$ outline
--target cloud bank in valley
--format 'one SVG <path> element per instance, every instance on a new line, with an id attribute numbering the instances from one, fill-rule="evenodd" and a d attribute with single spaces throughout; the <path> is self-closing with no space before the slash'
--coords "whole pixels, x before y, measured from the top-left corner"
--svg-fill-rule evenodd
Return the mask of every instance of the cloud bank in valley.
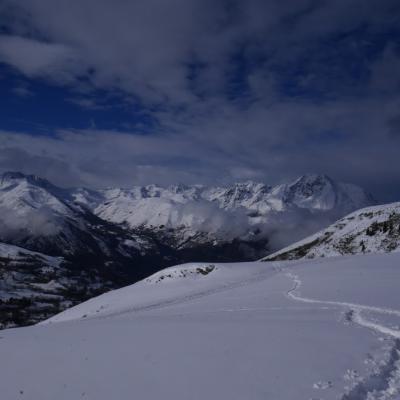
<path id="1" fill-rule="evenodd" d="M 33 209 L 20 215 L 16 212 L 14 208 L 10 208 L 5 206 L 0 206 L 0 236 L 1 240 L 6 242 L 22 240 L 31 237 L 50 236 L 57 235 L 63 228 L 62 222 L 54 216 L 54 213 L 46 207 L 42 207 L 38 209 Z"/>

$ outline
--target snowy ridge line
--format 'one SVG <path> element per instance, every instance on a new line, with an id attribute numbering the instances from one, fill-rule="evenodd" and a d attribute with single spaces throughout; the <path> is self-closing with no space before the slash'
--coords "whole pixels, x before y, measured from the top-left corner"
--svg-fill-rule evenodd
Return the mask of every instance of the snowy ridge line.
<path id="1" fill-rule="evenodd" d="M 304 259 L 373 253 L 379 253 L 400 252 L 400 202 L 394 203 L 384 204 L 360 209 L 340 219 L 326 228 L 318 232 L 263 258 L 262 261 L 270 261 Z"/>
<path id="2" fill-rule="evenodd" d="M 200 290 L 199 292 L 181 296 L 167 300 L 162 300 L 158 302 L 151 304 L 140 306 L 127 308 L 118 312 L 111 312 L 110 314 L 96 315 L 96 312 L 90 316 L 86 314 L 79 319 L 75 320 L 57 321 L 42 321 L 37 325 L 44 325 L 51 324 L 55 322 L 76 322 L 84 319 L 88 320 L 92 318 L 101 319 L 106 319 L 120 316 L 125 314 L 156 310 L 179 304 L 185 303 L 205 297 L 233 289 L 247 286 L 261 281 L 267 279 L 272 276 L 277 272 L 275 268 L 270 270 L 264 271 L 256 274 L 251 278 L 244 280 L 240 280 L 236 282 L 232 282 L 225 284 L 206 290 Z"/>
<path id="3" fill-rule="evenodd" d="M 174 305 L 179 304 L 186 303 L 200 298 L 219 293 L 232 289 L 243 287 L 251 284 L 268 278 L 274 274 L 262 272 L 249 279 L 244 281 L 232 282 L 207 290 L 200 291 L 189 295 L 178 297 L 168 300 L 161 301 L 156 303 L 132 308 L 116 313 L 110 315 L 106 315 L 99 318 L 105 318 L 122 315 L 128 313 L 134 312 L 148 311 L 160 309 Z"/>

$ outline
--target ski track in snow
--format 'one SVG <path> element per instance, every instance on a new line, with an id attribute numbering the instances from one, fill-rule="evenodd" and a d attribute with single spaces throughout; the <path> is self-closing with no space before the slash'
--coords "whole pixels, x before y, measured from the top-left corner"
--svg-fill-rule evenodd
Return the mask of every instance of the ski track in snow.
<path id="1" fill-rule="evenodd" d="M 283 294 L 293 301 L 310 304 L 310 307 L 319 309 L 332 310 L 331 308 L 346 309 L 345 319 L 349 322 L 383 335 L 393 340 L 393 344 L 383 362 L 377 363 L 371 374 L 359 379 L 355 371 L 355 379 L 349 379 L 352 383 L 351 387 L 344 388 L 344 392 L 339 399 L 344 400 L 400 400 L 400 330 L 394 329 L 369 319 L 362 314 L 369 312 L 394 316 L 400 318 L 400 310 L 346 302 L 322 300 L 301 296 L 300 289 L 302 282 L 298 276 L 287 270 L 287 266 L 276 264 L 271 270 L 257 273 L 244 280 L 233 281 L 207 289 L 201 289 L 197 292 L 139 306 L 127 308 L 121 311 L 96 317 L 101 319 L 110 318 L 126 314 L 162 309 L 171 306 L 188 302 L 212 295 L 253 284 L 267 279 L 276 274 L 283 275 L 292 280 L 293 286 Z M 219 313 L 263 311 L 274 309 L 286 309 L 287 307 L 237 307 L 202 311 L 195 311 L 202 313 Z M 332 386 L 330 381 L 314 383 L 313 389 L 325 391 Z M 189 313 L 179 311 L 180 315 Z M 88 319 L 97 315 L 92 313 Z M 299 262 L 297 267 L 305 262 Z M 323 396 L 317 398 L 322 400 Z"/>
<path id="2" fill-rule="evenodd" d="M 364 312 L 372 312 L 400 317 L 400 311 L 388 308 L 377 307 L 345 302 L 321 300 L 301 296 L 299 289 L 303 283 L 298 276 L 290 272 L 286 272 L 281 268 L 276 268 L 293 281 L 293 287 L 286 293 L 287 297 L 295 301 L 311 304 L 338 307 L 347 309 L 346 316 L 349 321 L 394 339 L 394 343 L 392 347 L 385 363 L 380 365 L 377 371 L 357 382 L 354 387 L 342 396 L 340 400 L 400 400 L 400 330 L 393 329 L 381 324 L 369 320 L 361 314 Z"/>
<path id="3" fill-rule="evenodd" d="M 298 292 L 302 282 L 297 276 L 291 273 L 285 275 L 294 281 L 294 286 L 287 292 L 287 296 L 293 300 L 306 303 L 337 306 L 346 308 L 351 310 L 352 312 L 351 320 L 359 325 L 372 329 L 383 334 L 388 335 L 396 339 L 400 339 L 400 331 L 370 321 L 361 315 L 361 311 L 368 311 L 381 314 L 394 315 L 400 318 L 400 311 L 392 309 L 379 307 L 362 305 L 353 303 L 346 302 L 328 301 L 313 299 L 301 296 Z"/>

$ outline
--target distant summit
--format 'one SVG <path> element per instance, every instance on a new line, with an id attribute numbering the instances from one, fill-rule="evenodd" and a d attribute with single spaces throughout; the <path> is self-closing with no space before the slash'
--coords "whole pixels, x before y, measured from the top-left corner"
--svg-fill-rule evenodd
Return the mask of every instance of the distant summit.
<path id="1" fill-rule="evenodd" d="M 136 186 L 129 188 L 110 188 L 102 190 L 94 190 L 82 188 L 72 189 L 58 188 L 48 181 L 34 175 L 26 175 L 19 172 L 5 172 L 0 177 L 0 206 L 5 207 L 10 214 L 27 215 L 45 208 L 48 215 L 56 215 L 62 219 L 68 217 L 70 222 L 76 218 L 78 214 L 89 213 L 109 223 L 122 224 L 132 229 L 144 228 L 154 230 L 171 229 L 172 235 L 184 241 L 200 233 L 210 235 L 219 240 L 231 240 L 235 238 L 247 238 L 255 229 L 260 230 L 279 214 L 280 218 L 285 213 L 309 213 L 315 216 L 328 215 L 330 222 L 354 210 L 376 204 L 372 196 L 356 185 L 337 182 L 325 175 L 306 174 L 291 182 L 273 186 L 253 181 L 236 183 L 228 186 L 174 185 L 166 187 L 156 185 Z M 79 223 L 76 229 L 82 229 L 83 225 Z"/>

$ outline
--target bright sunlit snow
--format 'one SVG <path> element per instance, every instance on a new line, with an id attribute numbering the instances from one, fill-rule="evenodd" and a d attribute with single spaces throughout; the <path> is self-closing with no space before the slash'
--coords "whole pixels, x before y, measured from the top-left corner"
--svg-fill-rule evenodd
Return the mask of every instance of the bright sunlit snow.
<path id="1" fill-rule="evenodd" d="M 55 400 L 90 399 L 94 400 L 127 399 L 278 399 L 282 400 L 339 399 L 399 399 L 400 377 L 400 299 L 398 285 L 400 278 L 400 254 L 393 254 L 343 257 L 309 261 L 237 263 L 233 264 L 187 264 L 162 271 L 137 284 L 102 295 L 67 311 L 38 326 L 3 331 L 0 336 L 1 372 L 0 377 L 1 399 Z"/>

